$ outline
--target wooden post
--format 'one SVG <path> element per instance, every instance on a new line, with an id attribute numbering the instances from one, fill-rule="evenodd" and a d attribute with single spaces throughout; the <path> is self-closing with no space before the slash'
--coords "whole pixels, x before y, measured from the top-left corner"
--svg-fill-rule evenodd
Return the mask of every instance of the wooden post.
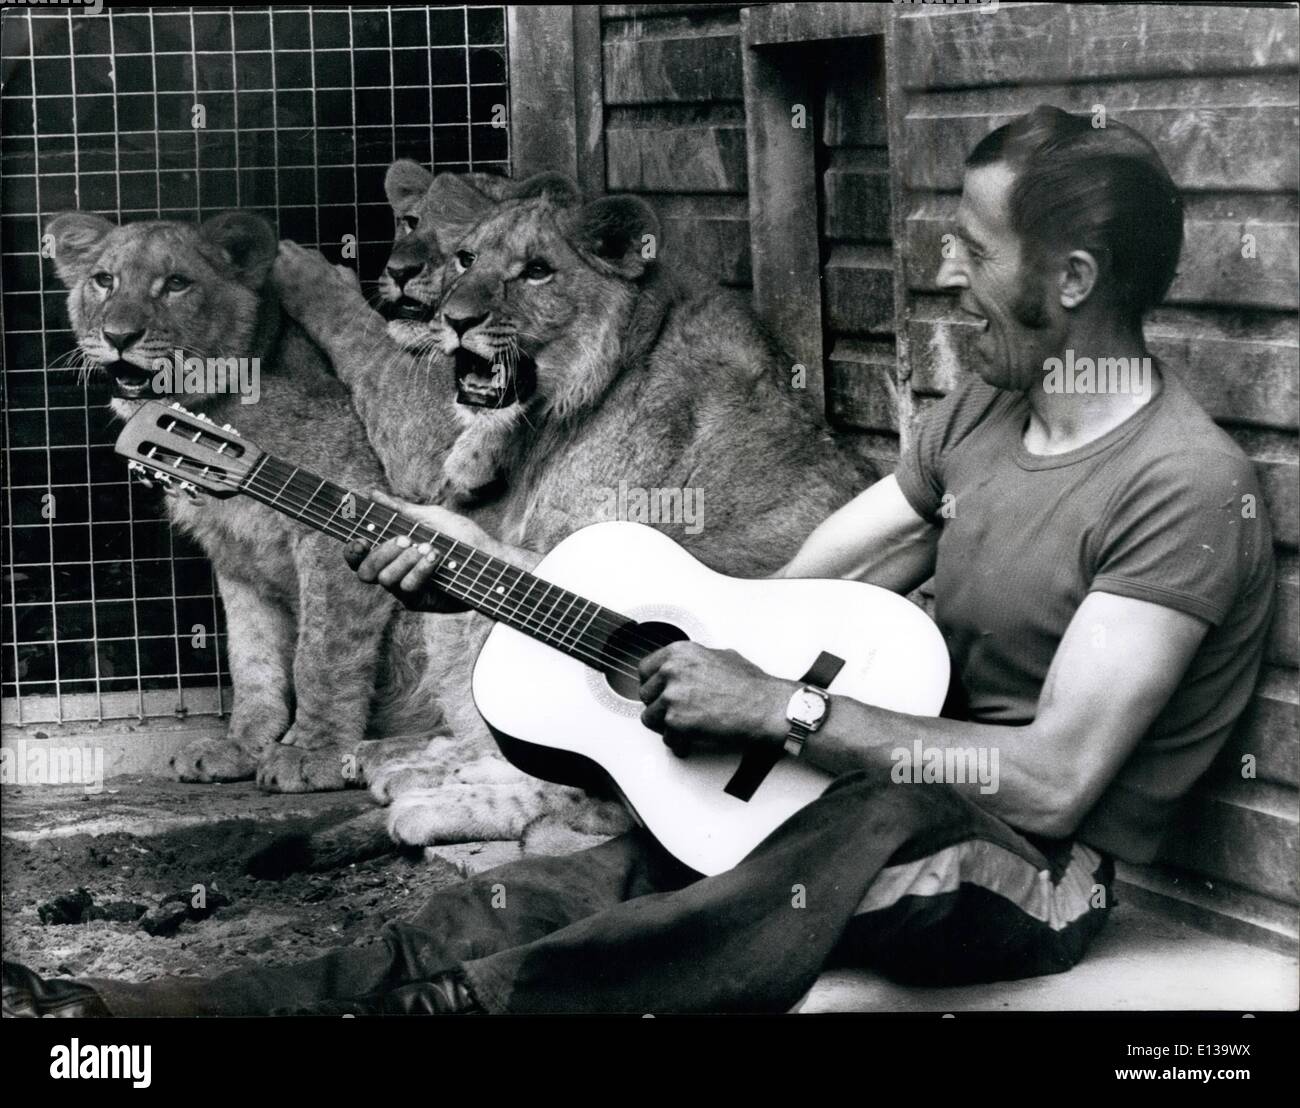
<path id="1" fill-rule="evenodd" d="M 605 187 L 605 171 L 601 51 L 599 9 L 590 5 L 508 5 L 507 10 L 507 35 L 510 69 L 512 164 L 513 176 L 522 177 L 543 171 L 559 171 L 573 178 L 585 196 L 601 195 Z"/>
<path id="2" fill-rule="evenodd" d="M 810 83 L 797 67 L 778 65 L 764 49 L 749 46 L 750 8 L 741 12 L 751 254 L 755 309 L 793 359 L 792 363 L 804 366 L 808 397 L 821 419 L 826 417 L 818 224 L 815 152 L 816 100 Z"/>

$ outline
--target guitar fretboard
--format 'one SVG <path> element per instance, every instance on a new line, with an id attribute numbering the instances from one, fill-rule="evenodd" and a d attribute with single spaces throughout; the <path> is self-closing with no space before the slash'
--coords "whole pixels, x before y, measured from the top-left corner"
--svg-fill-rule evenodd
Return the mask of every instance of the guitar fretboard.
<path id="1" fill-rule="evenodd" d="M 627 669 L 629 660 L 606 655 L 611 630 L 634 623 L 631 619 L 380 505 L 360 495 L 264 453 L 240 486 L 241 491 L 275 510 L 345 542 L 359 539 L 375 545 L 404 535 L 415 544 L 429 543 L 443 558 L 432 579 L 439 589 L 491 618 L 512 627 L 598 669 L 608 672 Z"/>

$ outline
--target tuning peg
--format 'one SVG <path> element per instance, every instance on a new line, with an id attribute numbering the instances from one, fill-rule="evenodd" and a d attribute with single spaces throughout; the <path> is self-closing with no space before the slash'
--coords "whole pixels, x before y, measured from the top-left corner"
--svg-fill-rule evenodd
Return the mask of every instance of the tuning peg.
<path id="1" fill-rule="evenodd" d="M 222 430 L 230 433 L 237 437 L 242 437 L 240 433 L 228 423 L 222 425 Z"/>
<path id="2" fill-rule="evenodd" d="M 199 490 L 194 484 L 188 481 L 182 481 L 179 486 L 179 490 L 192 500 L 197 500 L 199 497 Z"/>
<path id="3" fill-rule="evenodd" d="M 132 461 L 128 462 L 128 472 L 134 474 L 139 482 L 146 488 L 153 488 L 153 482 L 147 477 L 144 465 L 138 461 Z"/>
<path id="4" fill-rule="evenodd" d="M 154 470 L 154 478 L 165 486 L 170 486 L 172 482 L 172 477 L 160 470 Z"/>

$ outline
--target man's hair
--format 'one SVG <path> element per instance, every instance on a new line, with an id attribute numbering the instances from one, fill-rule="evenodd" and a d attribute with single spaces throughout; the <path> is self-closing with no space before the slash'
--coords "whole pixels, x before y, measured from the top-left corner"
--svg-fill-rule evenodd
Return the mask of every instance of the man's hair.
<path id="1" fill-rule="evenodd" d="M 1094 128 L 1091 116 L 1072 114 L 1051 106 L 1041 105 L 986 135 L 965 159 L 969 168 L 1004 163 L 1016 174 L 1009 205 L 1012 227 L 1039 264 L 1054 250 L 1086 249 L 1095 256 L 1109 280 L 1107 293 L 1128 324 L 1139 325 L 1147 310 L 1162 301 L 1175 276 L 1183 240 L 1183 205 L 1179 193 L 1155 147 L 1131 127 L 1113 121 Z"/>

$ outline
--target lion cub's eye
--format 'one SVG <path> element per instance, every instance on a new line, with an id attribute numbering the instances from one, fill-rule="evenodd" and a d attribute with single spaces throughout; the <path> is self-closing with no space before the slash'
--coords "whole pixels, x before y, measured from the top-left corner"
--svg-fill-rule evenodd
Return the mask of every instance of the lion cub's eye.
<path id="1" fill-rule="evenodd" d="M 188 278 L 178 274 L 173 274 L 168 277 L 164 283 L 163 289 L 167 292 L 179 292 L 189 288 L 193 282 Z"/>
<path id="2" fill-rule="evenodd" d="M 96 285 L 102 289 L 109 290 L 113 287 L 114 282 L 114 278 L 113 274 L 107 271 L 100 271 L 92 275 L 92 279 Z"/>
<path id="3" fill-rule="evenodd" d="M 416 230 L 419 224 L 420 220 L 418 216 L 409 214 L 402 217 L 402 223 L 408 230 L 412 231 Z"/>
<path id="4" fill-rule="evenodd" d="M 473 252 L 464 250 L 458 250 L 455 255 L 456 260 L 461 269 L 465 270 L 471 267 L 477 257 Z"/>
<path id="5" fill-rule="evenodd" d="M 526 264 L 523 270 L 523 275 L 527 280 L 538 281 L 543 280 L 551 276 L 555 271 L 545 260 L 535 259 Z"/>

